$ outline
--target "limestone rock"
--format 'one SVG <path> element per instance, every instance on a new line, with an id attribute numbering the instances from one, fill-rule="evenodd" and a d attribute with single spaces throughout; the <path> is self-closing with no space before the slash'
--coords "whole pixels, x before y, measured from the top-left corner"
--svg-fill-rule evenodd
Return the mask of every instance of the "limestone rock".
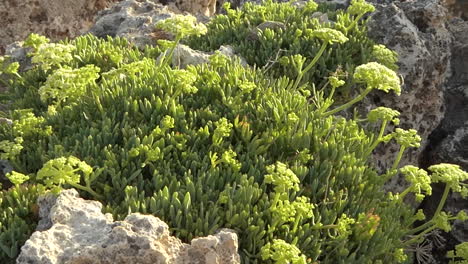
<path id="1" fill-rule="evenodd" d="M 0 54 L 3 54 L 7 45 L 15 41 L 23 40 L 32 32 L 45 35 L 54 40 L 62 39 L 65 37 L 75 37 L 86 31 L 93 23 L 93 18 L 97 11 L 103 9 L 111 3 L 119 0 L 84 0 L 80 1 L 70 0 L 6 0 L 0 2 L 0 23 L 3 27 L 0 31 Z"/>
<path id="2" fill-rule="evenodd" d="M 99 37 L 105 38 L 106 36 L 117 37 L 126 37 L 130 42 L 138 47 L 142 48 L 147 45 L 155 45 L 158 39 L 170 39 L 171 35 L 166 35 L 156 30 L 155 26 L 157 22 L 171 17 L 179 12 L 176 8 L 160 4 L 153 1 L 145 1 L 127 0 L 115 4 L 112 7 L 99 12 L 96 18 L 96 23 L 90 28 L 89 33 Z"/>
<path id="3" fill-rule="evenodd" d="M 173 53 L 172 58 L 172 64 L 178 66 L 179 68 L 184 69 L 189 65 L 196 65 L 206 63 L 209 61 L 209 57 L 215 52 L 205 52 L 194 50 L 187 46 L 182 44 L 178 44 Z M 247 66 L 247 62 L 241 57 L 236 54 L 231 46 L 227 45 L 223 45 L 216 51 L 229 57 L 238 57 L 242 65 Z M 164 55 L 168 55 L 169 51 L 165 51 Z M 157 59 L 159 60 L 162 58 L 163 54 Z"/>
<path id="4" fill-rule="evenodd" d="M 216 7 L 217 1 L 215 0 L 176 0 L 175 4 L 181 11 L 185 11 L 194 14 L 200 14 L 206 16 L 213 16 L 216 12 Z"/>
<path id="5" fill-rule="evenodd" d="M 411 128 L 416 129 L 423 140 L 419 149 L 408 149 L 399 165 L 403 166 L 409 164 L 418 164 L 421 154 L 428 143 L 428 138 L 431 133 L 440 123 L 444 115 L 443 85 L 449 73 L 449 60 L 451 56 L 450 48 L 452 37 L 445 20 L 448 10 L 437 0 L 395 1 L 373 1 L 377 11 L 373 14 L 370 24 L 370 35 L 379 43 L 385 44 L 389 48 L 396 51 L 399 55 L 399 73 L 404 79 L 401 96 L 379 92 L 375 92 L 366 100 L 365 104 L 368 110 L 376 106 L 386 106 L 391 107 L 401 112 L 400 127 L 407 129 Z M 399 148 L 396 143 L 390 143 L 377 149 L 375 155 L 377 166 L 381 171 L 391 167 Z M 405 185 L 401 178 L 396 177 L 389 185 L 389 189 L 396 191 L 401 191 Z"/>
<path id="6" fill-rule="evenodd" d="M 458 164 L 466 171 L 468 171 L 468 22 L 458 18 L 450 20 L 449 28 L 453 36 L 453 42 L 451 47 L 452 55 L 450 62 L 450 73 L 444 86 L 444 104 L 446 108 L 444 117 L 440 124 L 432 133 L 429 139 L 431 144 L 425 150 L 424 162 L 426 166 L 443 162 Z M 442 261 L 447 250 L 451 250 L 456 245 L 462 242 L 468 241 L 468 222 L 460 222 L 456 221 L 450 233 L 442 233 L 446 241 L 443 245 L 438 247 L 436 258 Z M 444 210 L 455 215 L 461 210 L 468 210 L 468 201 L 456 193 L 451 193 L 448 198 Z M 433 188 L 433 194 L 421 207 L 429 214 L 433 214 L 441 197 L 445 186 L 436 184 Z"/>
<path id="7" fill-rule="evenodd" d="M 238 245 L 237 234 L 227 229 L 222 229 L 216 235 L 193 239 L 190 245 L 182 243 L 178 238 L 170 236 L 168 225 L 153 215 L 129 214 L 124 221 L 113 221 L 111 214 L 101 214 L 102 205 L 98 202 L 86 200 L 79 198 L 76 189 L 64 190 L 56 199 L 49 195 L 38 200 L 43 224 L 39 224 L 43 230 L 37 230 L 24 245 L 17 260 L 18 264 L 26 263 L 49 264 L 82 264 L 86 263 L 103 264 L 111 263 L 116 264 L 133 264 L 176 263 L 193 264 L 198 263 L 221 264 L 240 263 L 240 258 L 237 252 Z"/>

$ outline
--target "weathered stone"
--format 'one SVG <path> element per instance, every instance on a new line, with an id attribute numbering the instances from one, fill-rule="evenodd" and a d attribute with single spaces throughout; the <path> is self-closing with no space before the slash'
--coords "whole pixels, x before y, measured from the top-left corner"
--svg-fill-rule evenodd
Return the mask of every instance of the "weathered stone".
<path id="1" fill-rule="evenodd" d="M 117 3 L 110 8 L 104 10 L 98 13 L 96 18 L 96 22 L 89 31 L 93 35 L 104 38 L 107 36 L 116 37 L 126 37 L 130 42 L 138 47 L 142 48 L 147 45 L 155 45 L 158 39 L 170 39 L 171 36 L 157 30 L 155 26 L 157 22 L 174 16 L 178 11 L 175 7 L 165 6 L 152 1 L 144 1 L 128 0 Z"/>
<path id="2" fill-rule="evenodd" d="M 76 189 L 64 190 L 56 199 L 51 195 L 39 199 L 40 213 L 43 223 L 40 230 L 34 232 L 30 238 L 21 249 L 21 253 L 17 259 L 18 264 L 24 263 L 59 264 L 67 263 L 72 264 L 82 264 L 86 263 L 105 264 L 110 263 L 117 264 L 190 263 L 200 263 L 219 264 L 240 263 L 240 258 L 237 252 L 238 243 L 236 234 L 227 229 L 223 229 L 214 235 L 201 238 L 192 239 L 191 245 L 182 243 L 179 239 L 170 236 L 169 227 L 158 218 L 151 215 L 133 214 L 128 215 L 124 221 L 118 221 L 114 222 L 111 215 L 101 213 L 102 206 L 99 202 L 86 200 L 79 198 Z"/>
<path id="3" fill-rule="evenodd" d="M 409 2 L 403 1 L 373 1 L 377 11 L 373 14 L 369 26 L 371 35 L 377 42 L 385 45 L 399 54 L 399 73 L 404 79 L 401 96 L 379 92 L 374 92 L 364 103 L 369 110 L 376 106 L 386 106 L 391 107 L 401 112 L 401 122 L 399 126 L 406 129 L 412 128 L 416 130 L 423 140 L 419 149 L 408 149 L 399 165 L 418 164 L 422 152 L 428 143 L 427 139 L 431 132 L 438 126 L 444 115 L 443 94 L 443 85 L 449 72 L 449 60 L 451 55 L 450 48 L 452 36 L 446 26 L 447 9 L 437 0 L 419 0 Z M 384 171 L 392 166 L 399 149 L 397 143 L 392 142 L 381 146 L 375 151 L 375 158 L 378 169 Z M 387 186 L 393 191 L 400 191 L 406 186 L 401 178 L 395 177 Z"/>
<path id="4" fill-rule="evenodd" d="M 217 1 L 215 0 L 176 0 L 175 4 L 181 11 L 185 11 L 190 13 L 193 14 L 200 14 L 208 17 L 214 15 L 216 12 L 216 7 Z"/>
<path id="5" fill-rule="evenodd" d="M 20 1 L 14 0 L 8 0 L 4 1 L 0 1 L 0 23 L 3 27 L 0 31 L 0 54 L 4 53 L 6 45 L 16 41 L 22 40 L 28 36 L 32 32 L 45 35 L 54 40 L 62 39 L 66 37 L 75 37 L 86 31 L 93 23 L 93 18 L 97 11 L 103 9 L 111 3 L 118 0 L 85 0 L 81 1 L 69 0 L 24 0 Z"/>
<path id="6" fill-rule="evenodd" d="M 189 65 L 196 65 L 206 63 L 209 61 L 209 57 L 216 52 L 205 52 L 194 50 L 187 46 L 182 44 L 178 44 L 174 50 L 172 57 L 172 62 L 171 60 L 172 65 L 177 65 L 179 68 L 184 69 Z M 241 57 L 236 54 L 231 46 L 225 45 L 220 47 L 217 51 L 218 52 L 229 57 L 238 57 L 242 65 L 247 66 L 247 62 Z M 168 50 L 157 58 L 160 60 L 164 56 L 166 56 L 171 52 Z"/>
<path id="7" fill-rule="evenodd" d="M 0 160 L 0 190 L 4 189 L 8 189 L 13 186 L 13 185 L 6 176 L 6 174 L 14 170 L 11 164 L 6 160 Z"/>
<path id="8" fill-rule="evenodd" d="M 452 54 L 450 62 L 450 66 L 451 70 L 443 89 L 444 95 L 445 115 L 439 126 L 434 130 L 429 138 L 429 144 L 425 151 L 422 161 L 424 166 L 440 163 L 452 163 L 460 165 L 466 171 L 468 171 L 468 22 L 458 18 L 450 20 L 449 27 L 453 37 L 453 42 L 451 48 Z M 468 241 L 468 222 L 462 222 L 456 221 L 450 233 L 441 233 L 446 241 L 443 245 L 438 247 L 435 251 L 435 256 L 438 261 L 443 261 L 447 250 L 451 250 L 457 244 Z M 455 215 L 461 210 L 468 210 L 468 201 L 456 193 L 451 193 L 447 199 L 444 210 Z M 426 213 L 430 215 L 434 212 L 441 198 L 445 186 L 441 184 L 433 186 L 433 195 L 424 202 L 422 206 Z"/>

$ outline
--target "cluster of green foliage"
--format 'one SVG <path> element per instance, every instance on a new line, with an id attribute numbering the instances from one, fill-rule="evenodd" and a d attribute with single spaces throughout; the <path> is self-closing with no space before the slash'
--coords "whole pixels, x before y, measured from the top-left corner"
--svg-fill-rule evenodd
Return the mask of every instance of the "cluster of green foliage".
<path id="1" fill-rule="evenodd" d="M 449 222 L 456 219 L 466 220 L 465 213 L 453 216 L 441 211 L 448 192 L 455 191 L 467 195 L 467 189 L 461 183 L 468 175 L 455 165 L 441 164 L 430 167 L 432 178 L 425 171 L 413 166 L 399 167 L 399 162 L 406 148 L 419 146 L 420 139 L 415 130 L 398 129 L 386 134 L 388 123 L 398 124 L 398 111 L 383 107 L 372 110 L 365 119 L 348 120 L 335 114 L 352 106 L 374 90 L 400 94 L 400 81 L 395 71 L 395 54 L 381 45 L 375 45 L 367 38 L 362 17 L 375 8 L 362 0 L 353 0 L 349 9 L 336 11 L 320 7 L 311 1 L 303 7 L 269 2 L 259 6 L 248 4 L 241 10 L 227 10 L 229 14 L 216 17 L 207 26 L 197 25 L 191 16 L 177 16 L 156 25 L 175 34 L 176 40 L 139 50 L 120 38 L 103 40 L 89 35 L 57 43 L 33 34 L 25 42 L 35 67 L 18 75 L 17 63 L 10 64 L 2 57 L 0 71 L 7 77 L 11 124 L 0 124 L 0 158 L 11 162 L 15 170 L 7 176 L 15 186 L 0 191 L 0 259 L 2 263 L 13 263 L 20 247 L 35 228 L 37 195 L 47 192 L 58 192 L 63 188 L 77 188 L 83 197 L 102 201 L 105 211 L 120 219 L 133 212 L 152 214 L 167 222 L 173 234 L 186 241 L 213 233 L 220 228 L 230 228 L 238 232 L 242 263 L 403 263 L 411 260 L 406 250 L 434 229 L 450 230 Z M 273 72 L 257 67 L 245 67 L 236 59 L 217 54 L 212 55 L 207 63 L 182 69 L 169 63 L 175 46 L 186 37 L 196 47 L 214 48 L 223 43 L 235 43 L 252 65 L 263 66 L 279 49 L 288 49 Z M 426 218 L 421 211 L 416 212 L 402 201 L 408 193 L 415 193 L 418 200 L 431 193 L 430 182 L 444 182 L 447 187 L 436 214 L 423 225 L 413 228 L 413 222 Z M 401 147 L 394 164 L 385 174 L 379 175 L 370 163 L 370 155 L 379 143 L 395 140 Z M 258 54 L 248 54 L 244 40 L 249 28 L 268 20 L 286 23 L 288 30 L 266 30 L 257 44 Z M 381 186 L 398 173 L 403 173 L 411 185 L 400 194 L 385 193 Z M 355 87 L 359 94 L 340 105 L 335 104 L 334 94 L 345 87 Z M 317 10 L 325 11 L 338 22 L 324 24 L 309 16 Z M 363 123 L 376 123 L 381 126 L 374 131 L 363 129 Z M 461 248 L 450 256 L 455 260 L 464 256 Z"/>

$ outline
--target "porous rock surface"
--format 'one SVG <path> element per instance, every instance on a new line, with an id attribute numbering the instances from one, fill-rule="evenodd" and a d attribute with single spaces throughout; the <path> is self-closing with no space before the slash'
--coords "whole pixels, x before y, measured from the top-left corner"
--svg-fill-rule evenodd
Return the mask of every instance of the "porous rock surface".
<path id="1" fill-rule="evenodd" d="M 146 45 L 155 45 L 158 39 L 171 40 L 175 37 L 169 33 L 156 28 L 157 22 L 171 17 L 181 12 L 177 8 L 149 1 L 127 0 L 117 3 L 112 7 L 102 11 L 97 16 L 95 25 L 90 28 L 89 33 L 99 37 L 105 38 L 106 36 L 119 37 L 125 37 L 134 45 L 143 49 Z M 174 51 L 172 63 L 184 68 L 188 65 L 195 65 L 208 62 L 208 57 L 215 52 L 205 52 L 193 50 L 187 46 L 179 44 Z M 237 56 L 232 47 L 227 45 L 220 47 L 219 52 L 230 57 Z M 246 65 L 245 60 L 240 58 L 241 62 Z M 202 20 L 203 16 L 198 18 Z"/>
<path id="2" fill-rule="evenodd" d="M 54 40 L 62 39 L 66 37 L 75 37 L 86 31 L 92 26 L 94 15 L 100 10 L 108 6 L 109 4 L 119 0 L 20 0 L 2 0 L 0 3 L 0 25 L 2 25 L 0 32 L 0 54 L 3 54 L 7 45 L 13 42 L 22 40 L 28 36 L 32 32 L 47 36 Z"/>
<path id="3" fill-rule="evenodd" d="M 378 41 L 399 53 L 400 74 L 405 78 L 402 94 L 398 99 L 383 95 L 372 98 L 375 104 L 391 106 L 402 112 L 402 126 L 416 128 L 423 139 L 421 149 L 409 151 L 401 165 L 412 163 L 425 168 L 437 163 L 453 163 L 459 165 L 468 172 L 468 2 L 464 0 L 418 0 L 408 1 L 372 0 L 376 6 L 378 11 L 372 18 L 370 34 Z M 428 263 L 446 263 L 445 253 L 457 244 L 468 241 L 468 223 L 456 221 L 450 233 L 441 232 L 428 236 L 429 243 L 434 248 Z M 427 198 L 421 205 L 428 217 L 432 215 L 439 203 L 445 186 L 441 184 L 433 185 L 433 195 Z M 455 215 L 461 210 L 468 210 L 468 201 L 457 194 L 450 193 L 444 210 Z M 380 168 L 387 167 L 397 151 L 397 146 L 392 146 L 386 151 L 379 149 L 376 155 Z M 400 190 L 405 185 L 400 178 L 388 185 L 390 190 Z"/>
<path id="4" fill-rule="evenodd" d="M 18 264 L 28 263 L 43 264 L 85 264 L 89 263 L 98 264 L 153 264 L 157 263 L 210 264 L 221 264 L 240 263 L 240 258 L 237 252 L 238 246 L 237 234 L 227 229 L 223 229 L 214 235 L 200 238 L 193 239 L 190 245 L 183 243 L 177 238 L 170 236 L 168 225 L 153 215 L 129 214 L 124 221 L 113 221 L 111 214 L 101 214 L 102 204 L 96 201 L 90 201 L 79 198 L 76 190 L 70 189 L 61 192 L 59 196 L 48 195 L 39 199 L 41 221 L 37 229 L 21 249 L 21 253 L 17 259 Z"/>
<path id="5" fill-rule="evenodd" d="M 385 45 L 399 54 L 399 68 L 398 72 L 404 80 L 401 97 L 376 91 L 367 99 L 366 106 L 368 110 L 377 106 L 386 106 L 397 110 L 401 113 L 399 126 L 405 129 L 411 128 L 417 130 L 422 139 L 420 149 L 409 148 L 400 163 L 401 167 L 408 164 L 418 164 L 421 154 L 428 143 L 428 137 L 439 124 L 443 118 L 445 109 L 444 102 L 444 91 L 443 87 L 450 70 L 449 64 L 451 56 L 450 48 L 453 37 L 447 27 L 446 19 L 448 11 L 438 0 L 416 0 L 414 1 L 372 1 L 377 10 L 372 16 L 369 26 L 371 35 L 377 42 Z M 396 143 L 392 142 L 381 146 L 376 151 L 377 168 L 384 170 L 391 167 L 400 148 Z M 405 184 L 401 182 L 401 178 L 395 177 L 393 182 L 389 184 L 389 189 L 401 191 Z"/>

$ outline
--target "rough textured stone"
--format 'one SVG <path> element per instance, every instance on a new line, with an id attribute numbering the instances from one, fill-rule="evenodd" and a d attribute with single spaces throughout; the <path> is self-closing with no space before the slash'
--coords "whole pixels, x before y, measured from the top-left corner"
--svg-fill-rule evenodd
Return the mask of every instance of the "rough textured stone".
<path id="1" fill-rule="evenodd" d="M 167 5 L 163 5 L 155 1 L 127 0 L 117 3 L 109 8 L 99 12 L 96 18 L 96 23 L 90 28 L 89 33 L 99 37 L 103 37 L 110 36 L 114 37 L 118 36 L 127 38 L 135 45 L 142 48 L 146 45 L 154 45 L 158 39 L 165 39 L 172 40 L 174 36 L 155 27 L 157 22 L 175 16 L 173 15 L 182 13 L 172 2 Z M 208 18 L 202 15 L 197 15 L 199 22 L 207 22 Z M 194 11 L 193 14 L 199 14 Z"/>
<path id="2" fill-rule="evenodd" d="M 193 239 L 190 245 L 182 243 L 179 239 L 170 236 L 168 226 L 158 218 L 151 215 L 133 214 L 128 215 L 124 221 L 118 221 L 114 222 L 111 215 L 101 213 L 102 206 L 99 202 L 86 200 L 79 198 L 76 189 L 64 190 L 56 199 L 51 195 L 39 199 L 40 213 L 43 223 L 40 228 L 44 230 L 34 232 L 30 238 L 21 249 L 21 253 L 17 259 L 18 264 L 24 263 L 59 264 L 67 263 L 72 264 L 83 264 L 87 263 L 100 264 L 112 263 L 117 264 L 192 263 L 223 264 L 240 263 L 240 258 L 237 252 L 238 244 L 237 235 L 228 229 L 222 229 L 216 235 Z"/>
<path id="3" fill-rule="evenodd" d="M 180 68 L 185 69 L 189 65 L 196 65 L 206 63 L 208 62 L 210 56 L 215 53 L 211 52 L 205 52 L 194 50 L 187 46 L 186 45 L 178 44 L 173 53 L 172 58 L 172 64 L 176 65 Z M 226 46 L 221 46 L 218 50 L 218 52 L 229 57 L 233 57 L 235 56 L 239 57 L 242 65 L 247 66 L 247 62 L 242 58 L 236 55 L 232 47 L 228 45 L 224 45 Z M 167 51 L 163 54 L 167 55 L 170 51 Z M 162 55 L 157 59 L 160 60 L 163 55 Z"/>
<path id="4" fill-rule="evenodd" d="M 146 45 L 154 45 L 157 39 L 171 39 L 172 36 L 156 30 L 155 26 L 158 21 L 172 17 L 179 12 L 175 7 L 165 6 L 152 1 L 144 1 L 128 0 L 117 3 L 110 8 L 104 10 L 98 13 L 95 24 L 90 28 L 89 33 L 99 37 L 105 38 L 107 36 L 118 37 L 125 37 L 132 43 L 138 47 L 143 47 Z"/>
<path id="5" fill-rule="evenodd" d="M 372 16 L 370 24 L 370 34 L 378 43 L 382 43 L 399 54 L 399 73 L 404 79 L 401 96 L 389 95 L 382 92 L 373 92 L 365 104 L 368 109 L 378 106 L 388 106 L 402 112 L 400 127 L 407 129 L 411 128 L 416 129 L 423 140 L 419 149 L 408 149 L 401 162 L 401 166 L 408 164 L 418 164 L 421 154 L 428 143 L 428 138 L 432 131 L 438 126 L 444 115 L 443 86 L 450 70 L 449 63 L 451 55 L 450 48 L 452 36 L 446 25 L 447 9 L 437 0 L 418 0 L 414 1 L 373 1 L 377 10 Z M 375 152 L 378 168 L 382 170 L 391 167 L 399 148 L 395 142 L 380 146 Z M 405 185 L 401 178 L 396 177 L 388 185 L 389 189 L 396 191 L 401 191 Z"/>
<path id="6" fill-rule="evenodd" d="M 459 164 L 464 170 L 468 171 L 468 22 L 458 18 L 453 18 L 449 24 L 449 28 L 453 36 L 453 42 L 451 48 L 452 54 L 450 62 L 451 72 L 444 86 L 444 98 L 446 109 L 444 117 L 439 126 L 434 130 L 429 138 L 430 143 L 426 149 L 422 161 L 422 165 L 427 166 L 441 162 Z M 468 241 L 468 222 L 457 222 L 454 225 L 451 232 L 447 233 L 441 233 L 446 242 L 434 250 L 434 255 L 437 261 L 443 261 L 445 252 L 452 249 L 457 244 Z M 468 201 L 455 193 L 448 196 L 444 210 L 453 214 L 457 214 L 461 210 L 468 211 Z M 422 208 L 430 215 L 434 212 L 440 200 L 445 186 L 436 184 L 433 188 L 433 195 L 422 204 Z"/>
<path id="7" fill-rule="evenodd" d="M 23 40 L 32 32 L 45 35 L 54 40 L 61 39 L 68 37 L 75 37 L 86 31 L 93 23 L 93 18 L 97 11 L 106 7 L 112 2 L 118 0 L 83 0 L 79 1 L 73 0 L 5 0 L 0 2 L 0 23 L 3 27 L 0 31 L 0 54 L 3 54 L 7 45 L 15 41 Z"/>
<path id="8" fill-rule="evenodd" d="M 207 16 L 211 16 L 215 14 L 216 12 L 217 1 L 215 0 L 176 0 L 175 4 L 181 11 L 185 11 L 189 12 L 193 14 L 199 14 Z"/>

